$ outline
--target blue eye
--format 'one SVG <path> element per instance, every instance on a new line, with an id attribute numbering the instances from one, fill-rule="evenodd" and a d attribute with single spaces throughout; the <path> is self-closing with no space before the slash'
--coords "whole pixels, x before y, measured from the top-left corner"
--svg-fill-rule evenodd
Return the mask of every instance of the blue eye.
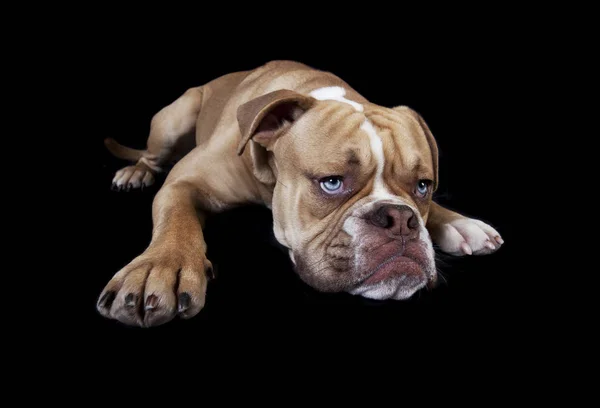
<path id="1" fill-rule="evenodd" d="M 343 185 L 342 178 L 338 176 L 330 176 L 320 180 L 320 185 L 323 191 L 329 194 L 334 194 L 342 190 Z"/>
<path id="2" fill-rule="evenodd" d="M 418 195 L 423 197 L 427 195 L 429 188 L 430 183 L 432 183 L 428 180 L 419 180 L 417 184 L 416 191 Z"/>

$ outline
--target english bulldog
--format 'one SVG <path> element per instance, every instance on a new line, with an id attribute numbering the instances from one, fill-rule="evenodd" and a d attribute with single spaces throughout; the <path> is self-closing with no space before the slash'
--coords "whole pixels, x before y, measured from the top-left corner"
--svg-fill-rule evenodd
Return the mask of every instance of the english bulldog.
<path id="1" fill-rule="evenodd" d="M 419 113 L 406 106 L 388 108 L 368 101 L 337 76 L 294 61 L 273 61 L 252 70 L 227 74 L 188 91 L 153 116 L 146 150 L 135 150 L 108 138 L 104 143 L 113 155 L 132 164 L 116 172 L 112 188 L 129 191 L 151 185 L 158 173 L 167 172 L 164 182 L 154 198 L 152 208 L 153 236 L 147 249 L 114 275 L 100 295 L 96 307 L 103 316 L 130 325 L 148 327 L 163 324 L 178 316 L 185 319 L 196 316 L 204 306 L 208 279 L 212 277 L 212 262 L 207 259 L 203 228 L 207 215 L 249 203 L 264 205 L 272 211 L 274 236 L 286 249 L 299 277 L 308 285 L 322 292 L 344 292 L 372 299 L 407 299 L 423 288 L 432 286 L 437 279 L 433 242 L 445 253 L 457 256 L 491 254 L 504 243 L 498 232 L 486 223 L 449 210 L 431 201 L 438 184 L 438 149 L 432 133 Z"/>

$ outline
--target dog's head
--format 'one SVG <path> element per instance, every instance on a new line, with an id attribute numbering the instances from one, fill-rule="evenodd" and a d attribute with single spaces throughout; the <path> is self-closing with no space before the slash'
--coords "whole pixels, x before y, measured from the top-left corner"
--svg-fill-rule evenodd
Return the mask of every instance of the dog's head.
<path id="1" fill-rule="evenodd" d="M 255 177 L 264 184 L 273 185 L 272 207 L 275 237 L 286 247 L 300 277 L 308 284 L 320 291 L 337 292 L 344 291 L 376 299 L 406 299 L 437 278 L 431 239 L 425 226 L 431 202 L 431 196 L 437 185 L 438 155 L 435 140 L 421 116 L 405 106 L 391 109 L 371 104 L 362 105 L 344 98 L 343 87 L 323 88 L 308 96 L 285 90 L 273 92 L 241 105 L 238 110 L 238 120 L 242 136 L 238 151 L 239 155 L 248 147 Z"/>

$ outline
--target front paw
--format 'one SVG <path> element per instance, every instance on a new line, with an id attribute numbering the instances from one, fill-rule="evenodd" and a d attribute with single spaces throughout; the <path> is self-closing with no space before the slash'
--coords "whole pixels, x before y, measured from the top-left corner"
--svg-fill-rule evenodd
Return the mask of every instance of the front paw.
<path id="1" fill-rule="evenodd" d="M 106 286 L 101 294 L 97 303 L 97 309 L 105 317 L 117 320 L 128 325 L 147 327 L 161 325 L 171 320 L 178 315 L 183 318 L 189 318 L 194 316 L 204 307 L 207 282 L 207 276 L 212 276 L 212 264 L 205 257 L 194 254 L 181 253 L 181 251 L 161 249 L 163 250 L 148 250 L 116 274 Z"/>
<path id="2" fill-rule="evenodd" d="M 438 245 L 443 252 L 456 256 L 469 255 L 483 255 L 492 253 L 499 249 L 504 242 L 500 235 L 494 228 L 479 220 L 464 217 L 453 220 L 438 227 L 435 231 L 431 231 L 433 242 Z"/>

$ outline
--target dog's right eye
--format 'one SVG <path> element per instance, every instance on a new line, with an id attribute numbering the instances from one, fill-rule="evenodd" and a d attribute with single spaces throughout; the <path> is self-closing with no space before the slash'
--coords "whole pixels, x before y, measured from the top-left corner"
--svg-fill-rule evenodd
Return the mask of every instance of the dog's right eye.
<path id="1" fill-rule="evenodd" d="M 343 184 L 342 177 L 338 176 L 329 176 L 320 180 L 320 185 L 322 190 L 328 194 L 335 194 L 340 192 L 343 188 Z"/>
<path id="2" fill-rule="evenodd" d="M 430 180 L 419 180 L 416 187 L 415 191 L 417 195 L 421 198 L 425 198 L 427 195 L 429 191 L 430 186 L 433 182 Z"/>

